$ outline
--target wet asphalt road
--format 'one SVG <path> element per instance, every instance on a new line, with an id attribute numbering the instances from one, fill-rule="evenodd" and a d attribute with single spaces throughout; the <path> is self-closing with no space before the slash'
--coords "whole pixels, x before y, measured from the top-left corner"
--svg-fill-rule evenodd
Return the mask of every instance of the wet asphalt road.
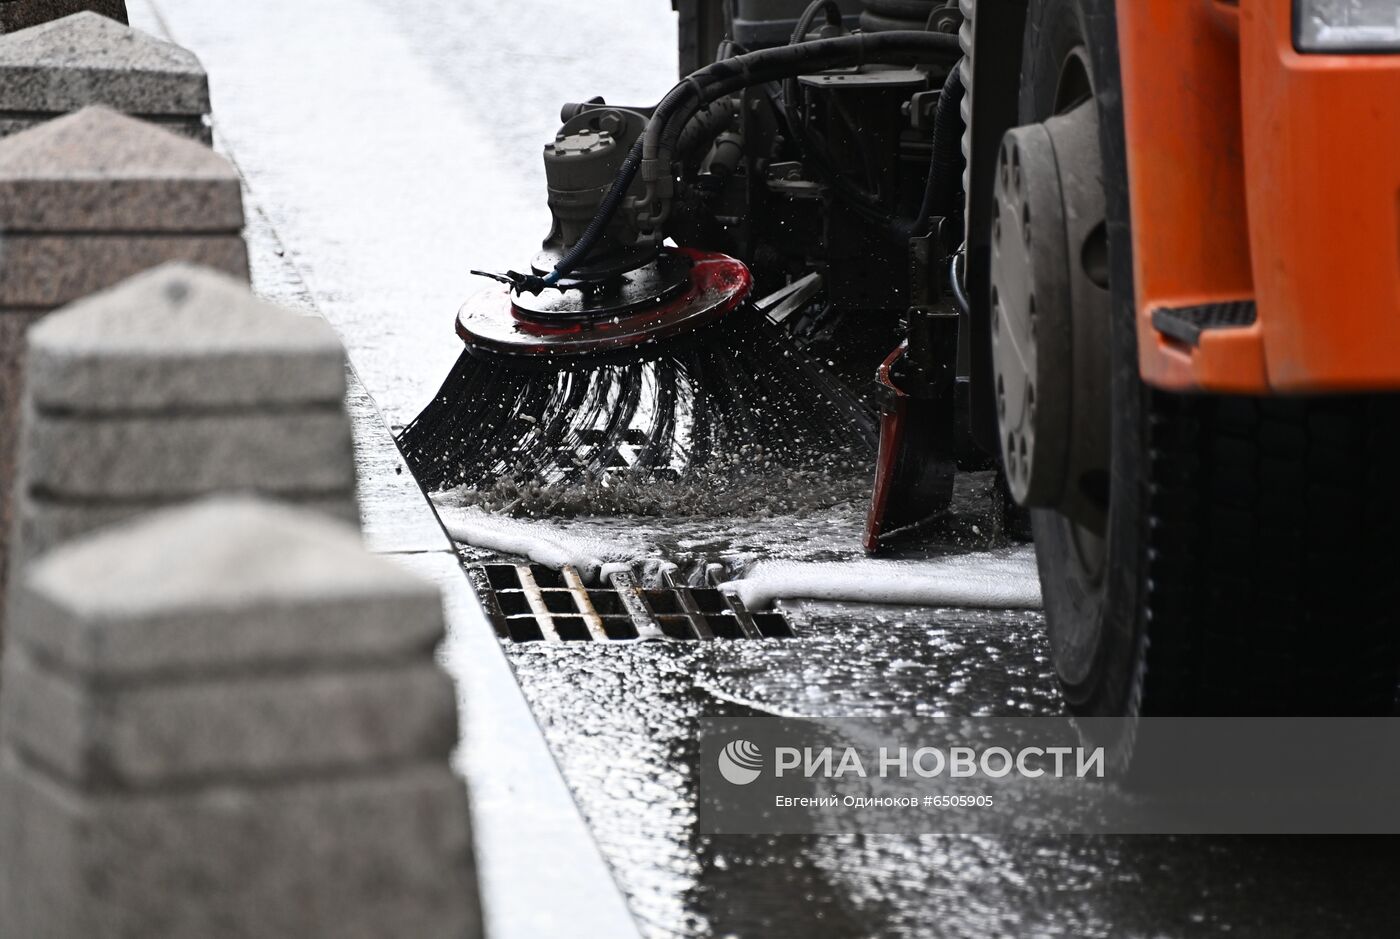
<path id="1" fill-rule="evenodd" d="M 1400 850 L 1380 839 L 1000 838 L 961 837 L 702 838 L 694 832 L 695 726 L 701 715 L 767 713 L 814 715 L 1050 714 L 1059 708 L 1038 614 L 806 605 L 791 608 L 801 639 L 700 646 L 524 646 L 510 653 L 520 681 L 644 932 L 650 936 L 887 936 L 1368 937 L 1400 934 L 1394 897 Z M 250 223 L 274 229 L 319 307 L 339 330 L 365 383 L 391 418 L 401 423 L 429 398 L 457 355 L 451 317 L 474 284 L 466 268 L 502 269 L 525 262 L 548 226 L 538 148 L 552 135 L 560 103 L 600 94 L 617 103 L 652 103 L 675 74 L 671 14 L 664 0 L 474 2 L 467 0 L 258 0 L 130 0 L 136 25 L 166 28 L 210 68 L 221 143 L 239 159 L 258 210 Z M 668 524 L 645 520 L 605 525 L 652 532 L 674 554 L 851 556 L 861 509 L 850 505 L 773 518 Z"/>

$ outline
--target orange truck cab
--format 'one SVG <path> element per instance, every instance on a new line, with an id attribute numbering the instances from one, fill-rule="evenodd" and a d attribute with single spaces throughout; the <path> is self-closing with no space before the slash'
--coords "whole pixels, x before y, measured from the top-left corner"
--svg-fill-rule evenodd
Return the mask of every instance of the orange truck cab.
<path id="1" fill-rule="evenodd" d="M 1143 378 L 1156 387 L 1265 394 L 1400 388 L 1400 53 L 1400 43 L 1387 50 L 1363 46 L 1353 51 L 1300 50 L 1300 26 L 1290 0 L 1135 0 L 1117 3 L 1130 186 L 1133 205 L 1140 363 Z M 1218 324 L 1208 321 L 1223 308 L 1237 310 L 1234 319 Z M 1400 4 L 1390 3 L 1390 16 L 1400 33 Z"/>

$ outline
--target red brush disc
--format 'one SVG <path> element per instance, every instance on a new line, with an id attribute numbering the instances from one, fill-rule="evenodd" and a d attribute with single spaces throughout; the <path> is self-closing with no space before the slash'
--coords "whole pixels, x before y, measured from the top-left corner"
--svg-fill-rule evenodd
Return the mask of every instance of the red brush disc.
<path id="1" fill-rule="evenodd" d="M 665 249 L 665 253 L 684 259 L 691 266 L 684 291 L 650 305 L 603 318 L 562 320 L 556 325 L 543 321 L 538 314 L 528 314 L 513 305 L 510 288 L 504 284 L 478 293 L 462 307 L 457 320 L 457 332 L 471 351 L 493 355 L 550 360 L 561 366 L 573 357 L 646 357 L 646 345 L 683 337 L 718 320 L 745 300 L 752 289 L 752 275 L 742 262 L 723 254 L 684 248 Z"/>

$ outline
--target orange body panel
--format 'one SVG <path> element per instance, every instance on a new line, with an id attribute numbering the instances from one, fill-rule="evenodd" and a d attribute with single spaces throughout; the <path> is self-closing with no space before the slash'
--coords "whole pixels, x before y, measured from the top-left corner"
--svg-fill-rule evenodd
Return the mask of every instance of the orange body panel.
<path id="1" fill-rule="evenodd" d="M 1264 344 L 1270 387 L 1282 391 L 1400 388 L 1400 54 L 1335 56 L 1297 53 L 1293 48 L 1291 5 L 1287 0 L 1244 0 L 1240 16 L 1246 175 L 1256 301 L 1265 323 Z"/>
<path id="2" fill-rule="evenodd" d="M 1400 387 L 1400 55 L 1300 55 L 1293 50 L 1291 0 L 1241 0 L 1239 7 L 1216 0 L 1122 0 L 1117 4 L 1134 243 L 1140 370 L 1145 381 L 1164 389 L 1257 393 Z M 1151 324 L 1152 310 L 1253 298 L 1258 312 L 1252 326 L 1206 330 L 1195 347 L 1161 335 Z"/>

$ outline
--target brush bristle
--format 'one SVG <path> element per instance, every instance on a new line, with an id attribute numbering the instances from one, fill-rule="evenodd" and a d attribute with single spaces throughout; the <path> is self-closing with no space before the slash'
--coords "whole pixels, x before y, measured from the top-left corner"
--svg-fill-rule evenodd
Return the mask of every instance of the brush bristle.
<path id="1" fill-rule="evenodd" d="M 835 464 L 869 466 L 878 430 L 868 406 L 808 355 L 794 348 L 780 331 L 761 319 L 748 318 L 715 331 L 706 341 L 645 361 L 546 371 L 464 353 L 434 399 L 402 433 L 399 444 L 419 481 L 432 492 L 464 486 L 477 490 L 562 487 L 624 477 L 629 483 L 674 482 L 701 475 L 711 480 L 746 473 L 760 463 L 767 472 Z"/>

